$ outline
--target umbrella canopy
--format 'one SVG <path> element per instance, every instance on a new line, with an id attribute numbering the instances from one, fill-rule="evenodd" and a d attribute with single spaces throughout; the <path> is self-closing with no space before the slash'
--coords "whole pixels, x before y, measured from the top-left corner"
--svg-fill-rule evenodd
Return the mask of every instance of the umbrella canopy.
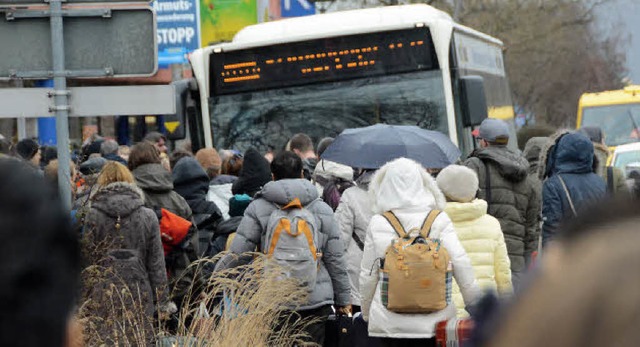
<path id="1" fill-rule="evenodd" d="M 437 131 L 426 130 L 415 126 L 400 126 L 380 124 L 367 127 L 344 130 L 324 152 L 321 158 L 336 162 L 356 168 L 378 169 L 389 161 L 402 157 L 414 160 L 421 164 L 426 168 L 443 168 L 453 163 L 460 157 L 461 153 L 447 136 Z"/>

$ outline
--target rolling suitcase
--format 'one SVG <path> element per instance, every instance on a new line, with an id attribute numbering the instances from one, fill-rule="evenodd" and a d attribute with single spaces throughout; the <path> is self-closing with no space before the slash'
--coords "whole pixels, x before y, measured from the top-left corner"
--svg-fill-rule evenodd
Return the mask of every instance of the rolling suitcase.
<path id="1" fill-rule="evenodd" d="M 436 347 L 464 347 L 466 342 L 470 340 L 474 324 L 471 319 L 463 319 L 453 318 L 449 320 L 440 322 L 436 325 Z"/>

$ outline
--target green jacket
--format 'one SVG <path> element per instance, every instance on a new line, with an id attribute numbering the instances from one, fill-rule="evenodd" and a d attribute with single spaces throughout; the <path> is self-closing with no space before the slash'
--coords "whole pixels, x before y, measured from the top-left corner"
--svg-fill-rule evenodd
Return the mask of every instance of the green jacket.
<path id="1" fill-rule="evenodd" d="M 475 150 L 465 162 L 466 166 L 472 169 L 477 173 L 479 180 L 479 187 L 478 198 L 485 200 L 489 203 L 489 214 L 499 220 L 506 244 L 511 264 L 511 270 L 515 272 L 523 271 L 531 258 L 531 254 L 537 250 L 540 231 L 541 192 L 538 184 L 528 176 L 529 164 L 521 154 L 504 146 L 492 146 Z"/>

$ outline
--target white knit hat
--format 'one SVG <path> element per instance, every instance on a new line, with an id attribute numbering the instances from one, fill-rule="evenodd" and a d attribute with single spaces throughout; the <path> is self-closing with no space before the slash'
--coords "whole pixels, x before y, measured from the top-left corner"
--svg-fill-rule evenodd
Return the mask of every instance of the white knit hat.
<path id="1" fill-rule="evenodd" d="M 447 198 L 448 200 L 463 203 L 472 201 L 475 199 L 479 186 L 478 177 L 474 171 L 464 166 L 456 165 L 450 165 L 442 170 L 437 177 L 437 184 Z"/>

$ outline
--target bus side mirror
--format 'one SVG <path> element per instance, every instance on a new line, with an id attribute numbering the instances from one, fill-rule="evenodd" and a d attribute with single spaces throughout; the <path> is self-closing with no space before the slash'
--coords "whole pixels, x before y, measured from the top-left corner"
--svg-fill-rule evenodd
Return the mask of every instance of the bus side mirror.
<path id="1" fill-rule="evenodd" d="M 186 138 L 187 115 L 188 113 L 189 107 L 194 107 L 190 99 L 190 91 L 195 81 L 192 79 L 184 79 L 170 83 L 174 86 L 175 92 L 176 113 L 172 115 L 165 115 L 165 127 L 167 131 L 167 138 L 170 140 L 181 140 Z"/>
<path id="2" fill-rule="evenodd" d="M 465 76 L 460 78 L 462 119 L 464 127 L 470 127 L 480 125 L 484 119 L 488 118 L 488 112 L 483 79 L 481 76 Z"/>

